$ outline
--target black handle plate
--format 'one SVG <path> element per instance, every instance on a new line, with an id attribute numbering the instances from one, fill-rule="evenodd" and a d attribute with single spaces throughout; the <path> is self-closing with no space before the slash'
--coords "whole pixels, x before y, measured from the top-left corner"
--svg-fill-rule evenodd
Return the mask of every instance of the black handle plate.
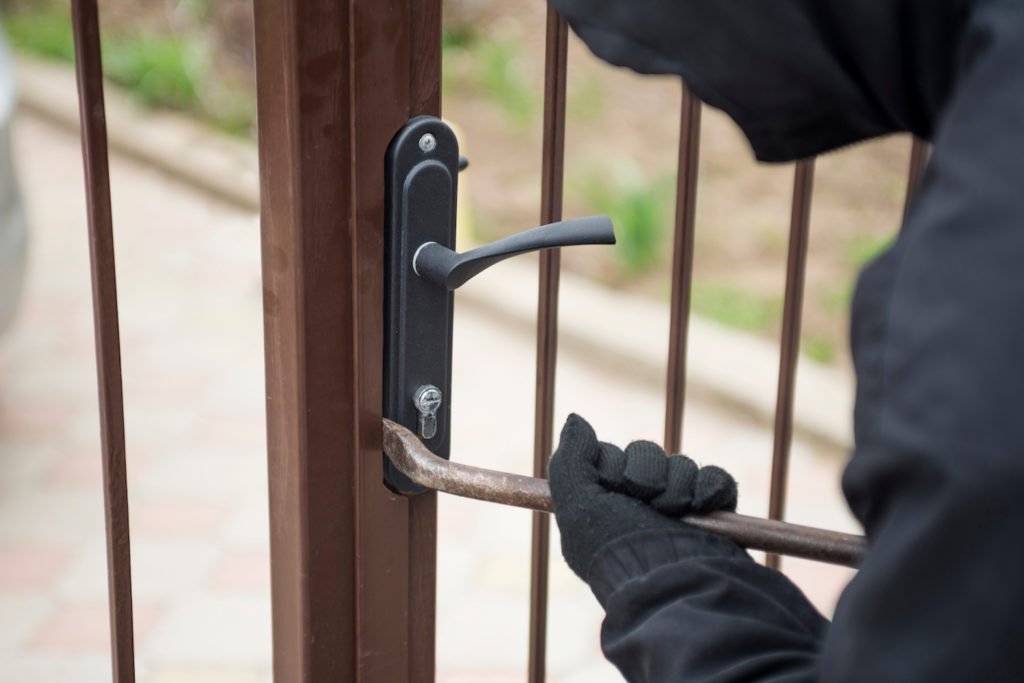
<path id="1" fill-rule="evenodd" d="M 436 417 L 436 434 L 423 442 L 435 454 L 445 459 L 449 458 L 450 438 L 453 293 L 416 276 L 412 268 L 413 256 L 418 246 L 431 241 L 454 250 L 459 151 L 456 137 L 449 127 L 436 117 L 413 118 L 393 139 L 386 156 L 386 174 L 387 224 L 385 230 L 385 287 L 383 416 L 417 433 L 419 416 L 412 400 L 418 388 L 425 385 L 434 385 L 442 391 L 442 402 Z M 426 491 L 392 466 L 390 460 L 384 456 L 384 483 L 393 491 L 407 495 Z"/>

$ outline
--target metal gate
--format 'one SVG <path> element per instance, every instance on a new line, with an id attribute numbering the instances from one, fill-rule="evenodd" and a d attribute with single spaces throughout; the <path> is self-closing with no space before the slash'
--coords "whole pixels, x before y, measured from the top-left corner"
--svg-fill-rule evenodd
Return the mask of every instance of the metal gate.
<path id="1" fill-rule="evenodd" d="M 255 0 L 271 532 L 274 674 L 276 681 L 424 682 L 433 680 L 437 491 L 534 509 L 528 680 L 544 680 L 550 498 L 544 476 L 552 445 L 560 263 L 558 250 L 545 251 L 540 259 L 533 478 L 488 471 L 436 458 L 410 431 L 382 420 L 383 288 L 385 204 L 385 153 L 395 133 L 413 116 L 440 113 L 441 0 Z M 119 334 L 97 0 L 72 0 L 87 194 L 100 401 L 114 681 L 134 681 L 132 602 Z M 795 165 L 768 521 L 725 513 L 687 521 L 767 552 L 773 566 L 781 553 L 855 566 L 865 549 L 861 537 L 781 523 L 785 500 L 814 163 L 809 159 Z M 669 453 L 681 451 L 701 112 L 701 104 L 684 89 L 681 112 L 664 444 Z M 567 26 L 549 10 L 546 37 L 541 223 L 561 220 L 566 106 Z M 410 497 L 397 496 L 383 486 L 383 451 L 404 474 L 431 491 Z M 908 199 L 924 164 L 926 146 L 915 142 L 910 162 Z"/>

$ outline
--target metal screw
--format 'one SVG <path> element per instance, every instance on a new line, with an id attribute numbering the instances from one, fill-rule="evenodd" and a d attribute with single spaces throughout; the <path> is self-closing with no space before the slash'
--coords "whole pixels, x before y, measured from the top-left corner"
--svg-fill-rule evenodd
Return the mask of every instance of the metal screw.
<path id="1" fill-rule="evenodd" d="M 436 139 L 432 133 L 425 133 L 419 140 L 419 148 L 425 153 L 430 153 L 435 150 L 437 143 Z"/>
<path id="2" fill-rule="evenodd" d="M 420 437 L 426 441 L 436 436 L 437 426 L 437 412 L 442 403 L 443 398 L 442 393 L 436 386 L 427 384 L 419 387 L 414 394 L 413 403 L 419 413 L 418 430 Z"/>

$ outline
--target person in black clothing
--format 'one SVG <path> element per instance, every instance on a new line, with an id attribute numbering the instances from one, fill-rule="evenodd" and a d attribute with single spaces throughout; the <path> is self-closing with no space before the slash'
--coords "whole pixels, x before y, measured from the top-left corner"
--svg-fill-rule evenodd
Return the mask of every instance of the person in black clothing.
<path id="1" fill-rule="evenodd" d="M 1024 0 L 549 0 L 587 45 L 602 59 L 646 73 L 678 73 L 703 101 L 728 113 L 744 131 L 760 161 L 792 161 L 887 133 L 907 131 L 933 143 L 933 153 L 897 241 L 861 273 L 853 302 L 851 340 L 858 385 L 854 418 L 855 450 L 843 478 L 844 493 L 871 546 L 829 624 L 785 576 L 757 564 L 734 543 L 678 522 L 679 514 L 735 507 L 735 483 L 721 470 L 697 467 L 679 456 L 666 459 L 654 444 L 639 442 L 622 451 L 600 442 L 586 421 L 570 416 L 550 465 L 550 479 L 564 555 L 570 567 L 588 583 L 606 611 L 601 644 L 606 655 L 632 683 L 810 682 L 931 683 L 1024 682 Z"/>

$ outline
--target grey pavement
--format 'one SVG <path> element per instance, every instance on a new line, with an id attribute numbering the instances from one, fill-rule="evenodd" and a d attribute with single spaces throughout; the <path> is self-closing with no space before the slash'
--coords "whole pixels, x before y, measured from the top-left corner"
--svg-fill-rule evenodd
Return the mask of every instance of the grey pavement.
<path id="1" fill-rule="evenodd" d="M 254 215 L 178 183 L 134 161 L 114 155 L 111 164 L 120 289 L 139 672 L 142 683 L 247 683 L 269 680 L 271 653 L 258 221 Z M 15 148 L 29 211 L 32 247 L 27 294 L 17 324 L 0 343 L 0 682 L 109 681 L 102 501 L 83 187 L 78 139 L 63 129 L 23 115 L 16 123 Z M 443 496 L 439 510 L 438 680 L 452 683 L 525 681 L 528 621 L 530 513 Z M 534 354 L 532 333 L 463 305 L 456 313 L 453 458 L 479 465 L 523 473 L 531 471 Z M 573 410 L 593 421 L 603 439 L 619 442 L 661 436 L 663 397 L 650 386 L 590 355 L 566 352 L 558 360 L 557 421 Z M 700 461 L 726 466 L 741 483 L 741 512 L 765 514 L 772 435 L 762 423 L 696 398 L 686 409 L 685 449 Z M 552 543 L 549 667 L 553 683 L 620 681 L 599 653 L 601 612 L 587 589 L 562 563 L 556 533 Z M 837 490 L 842 459 L 800 440 L 794 443 L 789 518 L 805 523 L 855 531 Z M 784 568 L 827 613 L 850 574 L 847 570 L 788 560 Z M 562 307 L 586 306 L 568 291 Z M 537 291 L 525 286 L 519 296 L 533 302 Z"/>

